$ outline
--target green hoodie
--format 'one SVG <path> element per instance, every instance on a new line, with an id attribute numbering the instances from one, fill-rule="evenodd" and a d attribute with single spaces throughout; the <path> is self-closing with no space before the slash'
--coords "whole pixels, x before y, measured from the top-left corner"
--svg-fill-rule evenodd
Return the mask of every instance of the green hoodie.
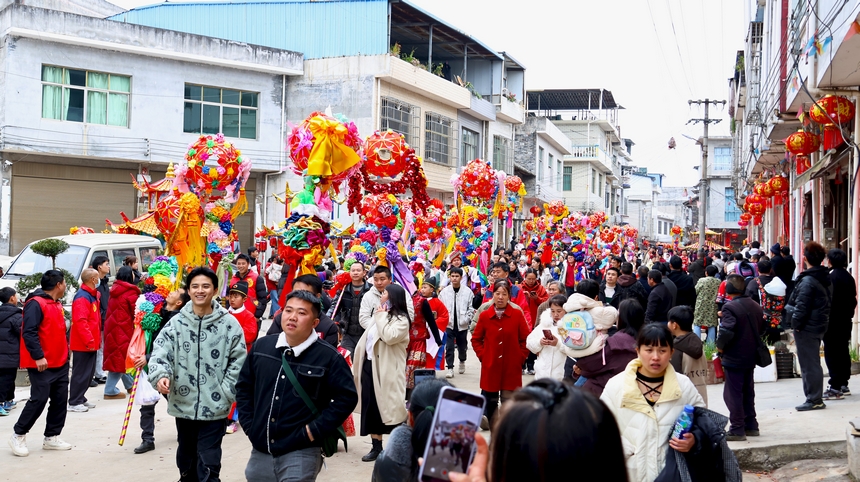
<path id="1" fill-rule="evenodd" d="M 149 363 L 149 378 L 154 388 L 160 379 L 167 378 L 170 382 L 168 413 L 174 417 L 195 420 L 217 420 L 226 418 L 236 397 L 236 383 L 246 356 L 246 349 L 242 328 L 236 319 L 217 303 L 212 301 L 213 312 L 201 318 L 194 314 L 192 304 L 188 304 L 166 324 L 153 344 L 153 350 Z"/>

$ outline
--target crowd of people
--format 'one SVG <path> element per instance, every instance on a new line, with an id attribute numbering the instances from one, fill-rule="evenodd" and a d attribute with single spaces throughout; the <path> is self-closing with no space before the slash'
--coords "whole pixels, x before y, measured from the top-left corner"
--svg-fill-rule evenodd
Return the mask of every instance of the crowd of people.
<path id="1" fill-rule="evenodd" d="M 187 273 L 183 286 L 167 295 L 151 350 L 133 359 L 135 370 L 146 370 L 149 382 L 165 398 L 177 432 L 176 464 L 182 481 L 220 481 L 222 437 L 241 429 L 254 447 L 244 471 L 248 481 L 315 480 L 324 462 L 351 435 L 371 436 L 371 449 L 361 460 L 374 463 L 373 480 L 417 480 L 421 454 L 432 430 L 433 408 L 441 390 L 465 372 L 469 345 L 480 363 L 479 386 L 486 403 L 480 429 L 493 431 L 491 446 L 477 433 L 477 454 L 467 474 L 451 474 L 451 480 L 518 480 L 541 474 L 541 480 L 579 463 L 590 464 L 599 456 L 609 480 L 654 481 L 670 472 L 683 472 L 694 480 L 709 467 L 723 467 L 719 480 L 740 480 L 725 442 L 759 436 L 753 379 L 758 343 L 784 340 L 790 327 L 801 368 L 805 401 L 797 411 L 824 409 L 824 401 L 848 396 L 850 323 L 856 306 L 856 286 L 843 251 L 808 242 L 804 248 L 800 273 L 788 249 L 775 244 L 766 254 L 755 241 L 739 252 L 650 248 L 580 264 L 573 252 L 558 251 L 546 266 L 541 253 L 516 245 L 495 252 L 484 274 L 456 251 L 439 265 L 425 264 L 407 281 L 384 264 L 354 262 L 342 270 L 350 281 L 328 293 L 343 260 L 328 259 L 317 274 L 290 275 L 290 266 L 275 255 L 263 263 L 256 248 L 236 257 L 236 271 L 225 290 L 212 270 L 202 266 Z M 14 382 L 18 367 L 27 368 L 31 387 L 9 442 L 13 455 L 28 456 L 27 435 L 47 405 L 43 450 L 70 450 L 72 446 L 60 438 L 68 412 L 86 412 L 96 406 L 85 397 L 88 388 L 104 383 L 104 400 L 124 399 L 133 386 L 126 363 L 142 279 L 136 259 L 126 259 L 108 289 L 109 259 L 98 256 L 82 274 L 73 300 L 69 336 L 61 302 L 67 287 L 62 272 L 50 269 L 20 307 L 15 289 L 0 289 L 0 415 L 9 415 L 15 407 Z M 707 410 L 705 343 L 715 345 L 725 374 L 724 397 L 728 418 Z M 155 405 L 141 406 L 141 444 L 133 451 L 139 455 L 154 450 Z M 694 428 L 682 437 L 666 437 L 685 406 L 697 407 Z M 418 383 L 415 375 L 422 369 L 440 370 L 445 376 Z M 822 341 L 830 377 L 826 391 L 818 354 Z M 271 328 L 260 334 L 263 317 L 272 318 Z M 351 413 L 360 413 L 357 431 Z M 536 380 L 523 387 L 525 375 Z"/>

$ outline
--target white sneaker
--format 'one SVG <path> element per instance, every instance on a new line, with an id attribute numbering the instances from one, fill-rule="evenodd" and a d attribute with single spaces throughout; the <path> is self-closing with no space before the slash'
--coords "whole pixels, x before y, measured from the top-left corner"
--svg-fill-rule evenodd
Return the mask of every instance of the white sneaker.
<path id="1" fill-rule="evenodd" d="M 446 378 L 450 379 L 454 378 L 454 372 L 453 368 L 447 370 Z"/>
<path id="2" fill-rule="evenodd" d="M 88 401 L 83 404 L 86 408 L 91 409 L 95 408 L 96 406 L 96 404 Z"/>
<path id="3" fill-rule="evenodd" d="M 50 437 L 45 437 L 43 443 L 43 450 L 70 450 L 72 447 L 72 445 L 60 439 L 59 436 L 52 436 Z"/>
<path id="4" fill-rule="evenodd" d="M 20 457 L 25 457 L 29 455 L 29 451 L 26 442 L 26 435 L 18 435 L 13 433 L 9 441 L 9 445 L 11 449 L 13 454 Z"/>
<path id="5" fill-rule="evenodd" d="M 88 407 L 82 404 L 78 404 L 80 405 L 68 405 L 67 410 L 69 412 L 86 412 L 88 411 Z"/>
<path id="6" fill-rule="evenodd" d="M 460 362 L 459 365 L 459 374 L 464 374 L 466 369 L 465 362 Z"/>

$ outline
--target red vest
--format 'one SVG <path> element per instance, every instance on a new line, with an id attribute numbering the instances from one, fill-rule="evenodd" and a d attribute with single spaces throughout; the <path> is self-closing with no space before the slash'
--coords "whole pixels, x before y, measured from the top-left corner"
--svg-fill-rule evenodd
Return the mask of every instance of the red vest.
<path id="1" fill-rule="evenodd" d="M 49 368 L 57 368 L 66 364 L 68 360 L 69 348 L 66 337 L 66 328 L 62 303 L 38 296 L 30 299 L 25 305 L 36 302 L 42 311 L 43 318 L 38 331 L 39 341 Z M 22 336 L 20 342 L 20 364 L 22 368 L 36 368 L 36 364 L 26 347 L 23 338 L 24 327 L 22 324 Z"/>
<path id="2" fill-rule="evenodd" d="M 245 307 L 252 315 L 255 314 L 257 307 L 257 294 L 256 289 L 259 278 L 256 272 L 249 270 L 245 278 L 240 278 L 237 272 L 232 278 L 230 283 L 231 287 L 236 281 L 246 281 L 248 285 L 248 295 L 245 301 Z"/>

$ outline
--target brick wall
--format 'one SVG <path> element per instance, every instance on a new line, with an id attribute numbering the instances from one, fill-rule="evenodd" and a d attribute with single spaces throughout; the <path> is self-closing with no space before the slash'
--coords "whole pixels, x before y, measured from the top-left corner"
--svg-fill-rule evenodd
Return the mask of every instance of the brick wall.
<path id="1" fill-rule="evenodd" d="M 515 158 L 514 159 L 515 164 L 522 169 L 534 175 L 536 166 L 537 136 L 535 132 L 528 134 L 517 132 L 515 136 L 514 151 Z"/>

